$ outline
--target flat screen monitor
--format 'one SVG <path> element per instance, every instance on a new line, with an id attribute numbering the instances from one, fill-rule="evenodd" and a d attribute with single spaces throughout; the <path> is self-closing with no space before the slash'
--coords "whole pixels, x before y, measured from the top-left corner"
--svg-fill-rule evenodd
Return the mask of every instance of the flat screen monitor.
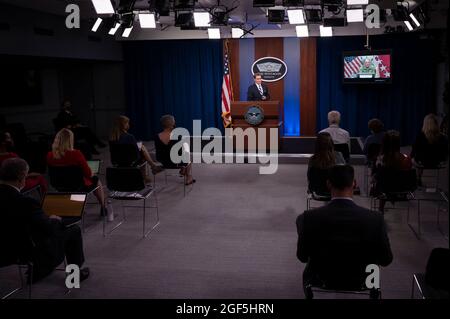
<path id="1" fill-rule="evenodd" d="M 342 59 L 342 69 L 343 83 L 357 83 L 361 84 L 382 83 L 392 83 L 392 55 L 391 50 L 377 50 L 375 51 L 353 51 L 343 52 Z"/>

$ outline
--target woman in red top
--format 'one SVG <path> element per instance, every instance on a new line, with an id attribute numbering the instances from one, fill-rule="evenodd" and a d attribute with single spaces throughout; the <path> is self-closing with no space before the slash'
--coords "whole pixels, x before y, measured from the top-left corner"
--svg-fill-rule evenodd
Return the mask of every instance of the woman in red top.
<path id="1" fill-rule="evenodd" d="M 14 147 L 14 142 L 9 132 L 0 132 L 0 166 L 3 161 L 9 158 L 17 158 L 20 156 L 10 150 Z M 40 186 L 40 190 L 41 194 L 45 194 L 47 192 L 48 186 L 47 182 L 44 177 L 44 176 L 38 173 L 30 172 L 27 177 L 25 182 L 25 186 L 23 192 L 29 190 L 37 186 Z"/>
<path id="2" fill-rule="evenodd" d="M 97 186 L 99 186 L 94 192 L 95 196 L 96 196 L 101 207 L 101 215 L 106 214 L 105 198 L 102 185 L 98 178 L 92 174 L 91 170 L 83 154 L 78 150 L 74 149 L 74 136 L 71 130 L 63 128 L 56 135 L 52 147 L 52 151 L 47 154 L 47 164 L 50 166 L 79 166 L 82 168 L 85 187 L 85 191 L 90 191 Z"/>

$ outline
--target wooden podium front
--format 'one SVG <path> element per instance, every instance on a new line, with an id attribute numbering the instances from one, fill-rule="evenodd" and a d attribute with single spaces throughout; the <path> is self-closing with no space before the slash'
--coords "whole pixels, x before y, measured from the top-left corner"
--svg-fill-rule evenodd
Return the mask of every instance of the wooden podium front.
<path id="1" fill-rule="evenodd" d="M 266 150 L 278 151 L 280 148 L 280 139 L 282 123 L 280 120 L 280 105 L 279 101 L 231 101 L 231 109 L 232 125 L 233 129 L 238 128 L 245 130 L 249 128 L 255 128 L 256 137 L 258 138 L 258 129 L 264 129 L 266 134 Z M 258 126 L 254 126 L 246 122 L 245 115 L 250 106 L 258 106 L 264 111 L 264 119 Z M 276 128 L 278 133 L 277 140 L 277 145 L 272 145 L 275 143 L 270 143 L 270 128 Z M 257 151 L 248 147 L 247 139 L 245 139 L 244 151 Z M 236 147 L 236 141 L 233 142 L 235 152 L 243 149 Z"/>

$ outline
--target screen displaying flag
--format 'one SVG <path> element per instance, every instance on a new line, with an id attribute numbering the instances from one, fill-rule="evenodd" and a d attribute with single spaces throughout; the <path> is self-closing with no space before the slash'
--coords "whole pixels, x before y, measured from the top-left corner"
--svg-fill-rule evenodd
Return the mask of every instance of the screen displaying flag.
<path id="1" fill-rule="evenodd" d="M 230 112 L 231 110 L 231 102 L 233 98 L 231 82 L 230 70 L 228 54 L 228 47 L 226 43 L 224 48 L 226 48 L 224 56 L 224 69 L 222 89 L 221 98 L 222 115 L 224 127 L 229 127 L 232 121 Z"/>
<path id="2" fill-rule="evenodd" d="M 381 55 L 374 55 L 352 56 L 344 56 L 344 78 L 348 79 L 357 78 L 382 78 L 387 79 L 391 77 L 390 64 L 390 58 L 391 58 L 389 54 L 385 54 Z"/>

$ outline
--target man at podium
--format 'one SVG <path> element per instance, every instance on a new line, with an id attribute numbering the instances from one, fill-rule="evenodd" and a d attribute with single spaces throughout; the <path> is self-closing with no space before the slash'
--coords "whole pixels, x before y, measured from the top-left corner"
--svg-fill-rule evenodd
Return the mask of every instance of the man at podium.
<path id="1" fill-rule="evenodd" d="M 250 85 L 248 89 L 247 96 L 247 101 L 263 101 L 270 100 L 270 96 L 268 88 L 266 85 L 262 84 L 262 78 L 260 73 L 255 73 L 253 76 L 254 80 L 254 84 Z"/>

